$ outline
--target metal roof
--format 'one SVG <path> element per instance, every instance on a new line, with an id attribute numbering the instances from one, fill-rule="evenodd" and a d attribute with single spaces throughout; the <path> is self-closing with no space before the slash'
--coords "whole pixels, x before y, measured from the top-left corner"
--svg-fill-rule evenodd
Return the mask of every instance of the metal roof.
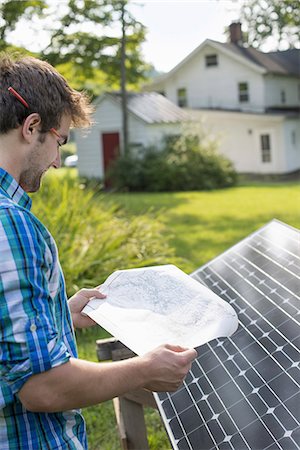
<path id="1" fill-rule="evenodd" d="M 127 107 L 129 111 L 147 123 L 151 124 L 160 123 L 175 123 L 192 120 L 189 115 L 179 107 L 162 95 L 154 92 L 145 92 L 143 93 L 127 93 Z M 119 93 L 109 93 L 104 96 L 110 96 L 119 102 L 121 101 L 121 94 Z"/>

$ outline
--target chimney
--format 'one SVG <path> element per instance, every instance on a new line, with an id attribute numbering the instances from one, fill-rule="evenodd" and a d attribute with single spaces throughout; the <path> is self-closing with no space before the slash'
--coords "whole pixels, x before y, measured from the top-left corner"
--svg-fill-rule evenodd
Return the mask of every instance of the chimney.
<path id="1" fill-rule="evenodd" d="M 241 45 L 243 44 L 243 40 L 241 27 L 241 23 L 239 22 L 234 22 L 229 25 L 230 38 L 230 42 L 236 45 Z"/>

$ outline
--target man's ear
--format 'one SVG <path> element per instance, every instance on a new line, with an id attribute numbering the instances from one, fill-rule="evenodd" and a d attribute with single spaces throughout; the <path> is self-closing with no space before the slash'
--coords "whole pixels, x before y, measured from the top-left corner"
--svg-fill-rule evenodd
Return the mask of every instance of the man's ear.
<path id="1" fill-rule="evenodd" d="M 22 128 L 22 135 L 26 142 L 31 143 L 33 139 L 38 133 L 40 129 L 41 123 L 41 119 L 39 114 L 37 113 L 32 113 L 27 117 L 23 123 Z"/>

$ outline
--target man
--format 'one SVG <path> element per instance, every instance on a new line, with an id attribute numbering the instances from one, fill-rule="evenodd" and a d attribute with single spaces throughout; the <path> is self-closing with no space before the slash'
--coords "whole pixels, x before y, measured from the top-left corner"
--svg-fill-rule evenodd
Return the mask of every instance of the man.
<path id="1" fill-rule="evenodd" d="M 47 63 L 30 57 L 14 60 L 4 54 L 0 59 L 0 306 L 0 351 L 1 373 L 0 408 L 0 450 L 35 449 L 83 449 L 87 447 L 84 421 L 78 408 L 96 404 L 137 388 L 144 387 L 154 391 L 172 391 L 178 388 L 197 354 L 195 350 L 165 345 L 143 356 L 120 362 L 100 364 L 78 359 L 73 329 L 94 325 L 92 320 L 81 315 L 81 310 L 91 297 L 104 298 L 97 289 L 82 289 L 67 302 L 63 276 L 59 264 L 55 242 L 49 232 L 30 211 L 31 201 L 27 192 L 35 192 L 39 189 L 42 175 L 51 167 L 58 168 L 60 164 L 59 148 L 67 141 L 70 126 L 89 126 L 91 109 L 84 95 L 73 90 L 56 70 Z"/>

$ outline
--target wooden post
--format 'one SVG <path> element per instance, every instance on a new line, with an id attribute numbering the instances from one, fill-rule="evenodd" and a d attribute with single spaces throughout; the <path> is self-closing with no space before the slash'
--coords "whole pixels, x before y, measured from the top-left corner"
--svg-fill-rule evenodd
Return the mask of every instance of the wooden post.
<path id="1" fill-rule="evenodd" d="M 156 402 L 153 395 L 150 391 L 143 389 L 133 391 L 129 392 L 120 397 L 113 399 L 114 407 L 121 445 L 122 450 L 148 450 L 149 447 L 143 407 L 146 406 L 157 408 Z M 99 361 L 106 361 L 108 360 L 119 361 L 136 355 L 119 341 L 114 338 L 96 340 L 97 348 L 97 354 Z"/>
<path id="2" fill-rule="evenodd" d="M 122 396 L 114 400 L 114 405 L 116 417 L 119 417 L 119 421 L 118 425 L 120 438 L 122 447 L 125 450 L 148 450 L 149 446 L 147 436 L 146 426 L 144 418 L 143 406 Z"/>

